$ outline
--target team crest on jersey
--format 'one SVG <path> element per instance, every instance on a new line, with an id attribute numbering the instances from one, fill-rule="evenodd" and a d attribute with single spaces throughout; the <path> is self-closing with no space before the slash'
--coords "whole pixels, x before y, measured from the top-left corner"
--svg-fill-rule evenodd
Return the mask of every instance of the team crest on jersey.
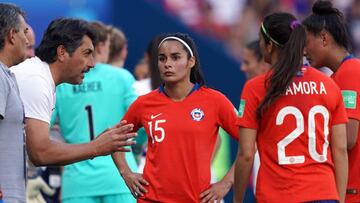
<path id="1" fill-rule="evenodd" d="M 190 114 L 191 114 L 192 119 L 195 121 L 201 121 L 204 117 L 204 113 L 200 108 L 196 108 L 192 110 Z"/>

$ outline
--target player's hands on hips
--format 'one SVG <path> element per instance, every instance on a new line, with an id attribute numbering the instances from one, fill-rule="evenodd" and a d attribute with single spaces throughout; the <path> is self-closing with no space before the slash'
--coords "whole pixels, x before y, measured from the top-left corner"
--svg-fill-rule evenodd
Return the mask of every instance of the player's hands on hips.
<path id="1" fill-rule="evenodd" d="M 106 130 L 102 133 L 92 142 L 94 142 L 96 153 L 95 151 L 95 156 L 108 155 L 115 152 L 128 152 L 132 150 L 129 148 L 125 148 L 126 146 L 130 146 L 135 144 L 135 140 L 134 142 L 131 138 L 135 138 L 137 134 L 132 132 L 133 130 L 133 124 L 126 124 L 126 121 L 121 121 L 119 124 L 113 127 Z"/>
<path id="2" fill-rule="evenodd" d="M 54 195 L 55 194 L 55 190 L 50 188 L 40 176 L 37 177 L 32 179 L 28 179 L 26 190 L 27 194 L 27 203 L 46 203 L 41 193 L 42 192 L 50 196 Z"/>
<path id="3" fill-rule="evenodd" d="M 212 184 L 209 189 L 206 190 L 200 194 L 201 203 L 207 203 L 220 202 L 229 191 L 231 188 L 232 184 L 224 181 L 219 181 L 219 182 Z"/>
<path id="4" fill-rule="evenodd" d="M 121 174 L 126 184 L 134 197 L 137 198 L 140 196 L 144 196 L 144 192 L 145 194 L 147 191 L 144 186 L 145 185 L 149 185 L 149 184 L 142 176 L 142 174 L 136 173 L 134 173 L 130 171 L 126 172 Z"/>

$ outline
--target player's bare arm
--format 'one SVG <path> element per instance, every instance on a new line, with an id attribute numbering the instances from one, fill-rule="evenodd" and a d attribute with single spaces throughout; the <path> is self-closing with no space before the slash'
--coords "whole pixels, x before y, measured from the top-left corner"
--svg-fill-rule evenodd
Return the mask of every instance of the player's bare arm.
<path id="1" fill-rule="evenodd" d="M 359 121 L 354 119 L 349 118 L 349 122 L 346 124 L 347 140 L 347 149 L 350 150 L 355 146 L 357 140 L 359 127 Z"/>
<path id="2" fill-rule="evenodd" d="M 348 158 L 346 144 L 346 129 L 345 124 L 340 124 L 332 126 L 331 144 L 332 142 L 331 148 L 335 169 L 336 186 L 337 188 L 340 199 L 340 202 L 345 202 L 345 198 L 348 176 Z"/>
<path id="3" fill-rule="evenodd" d="M 142 174 L 132 172 L 128 165 L 123 152 L 117 152 L 112 154 L 112 158 L 114 162 L 117 167 L 120 174 L 124 180 L 127 186 L 131 192 L 135 199 L 139 196 L 144 196 L 144 195 L 147 191 L 145 187 L 143 187 L 150 184 L 142 177 Z"/>
<path id="4" fill-rule="evenodd" d="M 209 189 L 206 190 L 200 194 L 201 201 L 202 203 L 213 202 L 216 200 L 219 201 L 223 199 L 229 191 L 231 188 L 234 182 L 234 178 L 235 162 L 234 162 L 232 166 L 225 176 L 219 181 L 211 185 Z"/>
<path id="5" fill-rule="evenodd" d="M 239 203 L 243 202 L 243 200 L 250 175 L 253 163 L 255 152 L 256 151 L 255 144 L 256 140 L 257 130 L 253 129 L 245 128 L 240 128 L 239 145 L 237 157 L 235 165 L 235 171 L 234 194 L 234 198 L 233 203 Z"/>
<path id="6" fill-rule="evenodd" d="M 130 133 L 134 125 L 122 123 L 119 125 L 104 132 L 91 142 L 82 144 L 68 144 L 54 141 L 49 138 L 49 123 L 36 119 L 30 118 L 26 118 L 26 136 L 27 150 L 30 158 L 36 166 L 45 165 L 64 165 L 91 158 L 98 156 L 108 155 L 117 151 L 128 151 L 123 147 L 135 144 L 133 140 L 128 140 L 136 136 L 136 133 Z"/>

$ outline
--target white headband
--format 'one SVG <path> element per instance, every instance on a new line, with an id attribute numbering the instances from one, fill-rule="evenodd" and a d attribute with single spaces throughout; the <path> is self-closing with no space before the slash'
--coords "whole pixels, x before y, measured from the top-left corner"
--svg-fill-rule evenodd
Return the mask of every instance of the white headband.
<path id="1" fill-rule="evenodd" d="M 194 56 L 192 51 L 188 44 L 183 40 L 177 37 L 171 36 L 164 38 L 159 44 L 158 48 L 161 46 L 164 41 L 171 39 L 173 39 L 178 41 L 186 47 L 190 53 L 191 57 L 192 57 Z"/>

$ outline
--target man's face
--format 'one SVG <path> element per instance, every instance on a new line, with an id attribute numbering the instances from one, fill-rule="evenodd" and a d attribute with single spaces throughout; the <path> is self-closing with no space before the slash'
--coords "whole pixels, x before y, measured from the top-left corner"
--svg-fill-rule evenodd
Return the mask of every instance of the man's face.
<path id="1" fill-rule="evenodd" d="M 82 42 L 82 43 L 74 52 L 71 56 L 68 53 L 64 63 L 65 67 L 63 68 L 64 74 L 62 74 L 64 78 L 63 81 L 68 83 L 75 84 L 79 84 L 83 81 L 85 73 L 89 71 L 91 69 L 90 68 L 94 67 L 95 63 L 94 54 L 93 56 L 94 49 L 93 44 L 91 40 L 88 36 L 84 36 Z"/>
<path id="2" fill-rule="evenodd" d="M 14 37 L 14 46 L 15 48 L 14 53 L 15 53 L 17 57 L 16 57 L 13 65 L 15 65 L 22 62 L 22 61 L 26 59 L 26 53 L 27 47 L 29 43 L 27 36 L 26 37 L 28 30 L 27 24 L 24 19 L 23 16 L 20 15 L 18 16 L 19 20 L 19 28 L 17 32 L 13 35 Z"/>

